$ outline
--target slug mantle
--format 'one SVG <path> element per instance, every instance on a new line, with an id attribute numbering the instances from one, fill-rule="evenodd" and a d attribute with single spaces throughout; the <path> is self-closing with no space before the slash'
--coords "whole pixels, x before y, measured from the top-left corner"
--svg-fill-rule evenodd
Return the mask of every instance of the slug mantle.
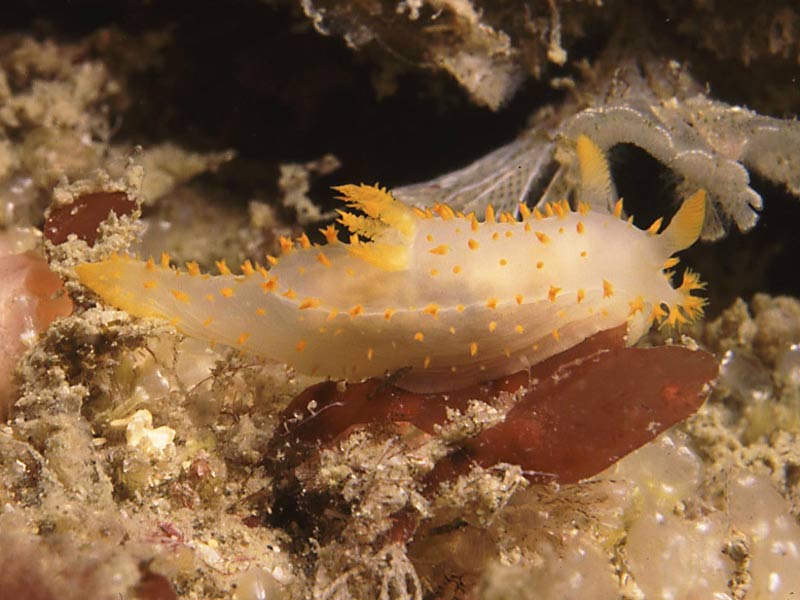
<path id="1" fill-rule="evenodd" d="M 340 241 L 334 225 L 322 230 L 328 244 L 313 245 L 304 234 L 297 240 L 282 239 L 283 256 L 266 258 L 270 268 L 244 262 L 241 275 L 233 275 L 223 261 L 218 263 L 219 275 L 202 274 L 196 263 L 187 263 L 185 271 L 172 267 L 166 254 L 159 264 L 116 255 L 102 262 L 76 266 L 80 280 L 107 302 L 134 315 L 168 320 L 183 333 L 291 364 L 298 371 L 335 378 L 358 379 L 399 372 L 398 384 L 410 390 L 430 392 L 448 390 L 514 373 L 572 347 L 596 333 L 627 324 L 628 345 L 638 340 L 653 322 L 676 325 L 700 316 L 705 301 L 691 293 L 704 285 L 688 270 L 680 287 L 672 288 L 670 270 L 678 261 L 672 255 L 696 242 L 705 218 L 705 192 L 700 190 L 686 201 L 663 232 L 660 219 L 645 231 L 622 219 L 620 201 L 611 215 L 589 210 L 582 202 L 574 212 L 566 201 L 548 205 L 544 214 L 520 205 L 520 218 L 488 208 L 482 223 L 474 214 L 461 214 L 442 204 L 423 210 L 406 206 L 378 187 L 347 185 L 336 188 L 349 208 L 359 209 L 363 216 L 342 209 L 339 221 L 350 233 L 349 243 Z M 578 150 L 584 189 L 603 189 L 610 182 L 606 158 L 593 142 L 581 135 Z"/>

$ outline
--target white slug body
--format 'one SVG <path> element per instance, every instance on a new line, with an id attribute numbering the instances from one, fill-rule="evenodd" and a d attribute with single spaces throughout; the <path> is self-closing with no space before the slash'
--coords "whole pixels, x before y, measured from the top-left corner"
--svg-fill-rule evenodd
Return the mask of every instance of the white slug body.
<path id="1" fill-rule="evenodd" d="M 703 286 L 691 272 L 675 290 L 666 271 L 677 262 L 670 255 L 696 241 L 703 223 L 705 199 L 702 191 L 686 201 L 663 234 L 641 230 L 616 215 L 588 211 L 583 204 L 574 213 L 565 202 L 548 206 L 545 215 L 523 209 L 522 221 L 506 214 L 495 217 L 490 208 L 483 223 L 471 215 L 458 215 L 442 204 L 427 212 L 409 208 L 378 188 L 363 185 L 338 187 L 349 206 L 361 209 L 366 217 L 343 211 L 341 221 L 353 234 L 349 243 L 336 240 L 333 228 L 325 229 L 328 245 L 312 246 L 304 236 L 296 243 L 284 241 L 285 253 L 268 270 L 245 263 L 242 275 L 231 275 L 223 264 L 219 276 L 204 275 L 191 263 L 186 271 L 120 256 L 77 267 L 79 278 L 108 302 L 137 316 L 167 319 L 187 335 L 224 344 L 290 364 L 298 371 L 336 378 L 360 379 L 404 370 L 399 384 L 418 391 L 443 391 L 510 374 L 566 350 L 598 332 L 628 323 L 628 342 L 633 344 L 653 321 L 674 324 L 695 318 L 702 312 L 703 300 L 690 293 Z"/>

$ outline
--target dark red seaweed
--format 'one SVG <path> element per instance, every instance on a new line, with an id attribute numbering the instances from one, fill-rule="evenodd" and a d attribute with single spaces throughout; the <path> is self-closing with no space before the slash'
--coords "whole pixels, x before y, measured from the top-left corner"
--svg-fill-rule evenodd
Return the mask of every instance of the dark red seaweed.
<path id="1" fill-rule="evenodd" d="M 54 244 L 60 244 L 66 241 L 71 233 L 76 234 L 78 238 L 84 240 L 91 246 L 95 243 L 99 233 L 98 228 L 101 223 L 106 220 L 112 211 L 118 216 L 128 215 L 134 212 L 137 206 L 135 201 L 129 198 L 125 192 L 97 192 L 82 195 L 76 198 L 71 204 L 51 208 L 44 226 L 44 236 Z"/>
<path id="2" fill-rule="evenodd" d="M 336 382 L 323 382 L 302 392 L 282 415 L 286 429 L 284 442 L 306 448 L 329 443 L 354 425 L 407 422 L 433 435 L 435 426 L 444 422 L 447 408 L 465 409 L 473 398 L 492 404 L 502 391 L 513 392 L 525 387 L 524 395 L 509 412 L 505 421 L 463 442 L 454 452 L 438 463 L 426 482 L 432 486 L 465 472 L 474 464 L 489 467 L 501 462 L 520 465 L 532 481 L 574 482 L 594 475 L 695 412 L 707 397 L 707 385 L 717 374 L 717 360 L 707 352 L 674 346 L 650 348 L 626 348 L 622 328 L 597 334 L 577 346 L 526 371 L 480 385 L 444 394 L 415 394 L 378 379 L 348 385 L 341 391 Z M 310 401 L 316 402 L 312 417 L 307 410 Z"/>

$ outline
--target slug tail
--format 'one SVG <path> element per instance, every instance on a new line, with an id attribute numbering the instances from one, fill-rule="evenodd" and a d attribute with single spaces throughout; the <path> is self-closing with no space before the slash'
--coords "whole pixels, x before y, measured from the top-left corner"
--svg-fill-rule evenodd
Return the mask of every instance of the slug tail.
<path id="1" fill-rule="evenodd" d="M 147 263 L 116 254 L 101 262 L 80 264 L 75 267 L 75 272 L 82 283 L 93 291 L 108 304 L 123 310 L 135 316 L 169 319 L 168 315 L 143 298 L 148 296 L 144 293 L 155 289 L 159 283 L 156 277 L 147 278 L 148 271 L 156 269 L 151 260 Z"/>

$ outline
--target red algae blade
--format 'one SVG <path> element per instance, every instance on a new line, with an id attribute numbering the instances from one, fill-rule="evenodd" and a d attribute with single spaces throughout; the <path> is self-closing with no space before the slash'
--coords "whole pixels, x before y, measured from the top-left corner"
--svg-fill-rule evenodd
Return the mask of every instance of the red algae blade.
<path id="1" fill-rule="evenodd" d="M 67 241 L 69 234 L 74 233 L 80 239 L 84 240 L 89 246 L 93 246 L 99 234 L 98 228 L 101 223 L 106 220 L 112 210 L 117 216 L 130 215 L 136 210 L 136 202 L 128 197 L 125 192 L 98 192 L 80 195 L 70 204 L 50 208 L 43 230 L 45 237 L 54 244 L 60 244 Z"/>
<path id="2" fill-rule="evenodd" d="M 628 348 L 624 346 L 624 327 L 598 334 L 563 353 L 520 373 L 446 394 L 419 394 L 403 390 L 385 381 L 374 379 L 342 388 L 329 381 L 308 388 L 292 402 L 283 415 L 288 446 L 299 452 L 331 442 L 355 425 L 407 422 L 430 434 L 445 421 L 447 408 L 464 410 L 472 399 L 494 404 L 500 392 L 526 391 L 509 412 L 505 421 L 464 442 L 455 452 L 440 461 L 425 482 L 429 488 L 467 472 L 475 463 L 486 468 L 502 462 L 521 465 L 530 480 L 570 483 L 595 475 L 673 425 L 693 415 L 706 398 L 709 383 L 717 376 L 717 360 L 708 353 L 675 346 L 651 348 Z M 316 403 L 313 414 L 299 420 L 292 415 L 303 414 L 311 401 Z"/>
<path id="3" fill-rule="evenodd" d="M 427 407 L 428 396 L 403 390 L 378 379 L 370 379 L 361 383 L 349 384 L 342 391 L 336 381 L 326 381 L 307 388 L 291 402 L 282 415 L 290 444 L 313 445 L 329 443 L 353 426 L 372 423 L 423 422 L 427 420 L 432 424 L 443 422 L 446 416 L 445 403 L 433 401 Z M 310 402 L 315 402 L 314 413 L 298 421 L 294 415 L 304 414 Z"/>
<path id="4" fill-rule="evenodd" d="M 430 477 L 430 483 L 448 479 L 473 462 L 485 467 L 504 462 L 521 465 L 531 481 L 555 481 L 562 484 L 571 483 L 593 476 L 634 450 L 649 442 L 670 427 L 695 413 L 708 395 L 706 385 L 717 375 L 717 361 L 706 352 L 671 346 L 652 348 L 616 348 L 559 368 L 557 377 L 544 377 L 530 387 L 523 399 L 512 408 L 504 422 L 467 441 L 461 451 L 439 463 Z"/>

